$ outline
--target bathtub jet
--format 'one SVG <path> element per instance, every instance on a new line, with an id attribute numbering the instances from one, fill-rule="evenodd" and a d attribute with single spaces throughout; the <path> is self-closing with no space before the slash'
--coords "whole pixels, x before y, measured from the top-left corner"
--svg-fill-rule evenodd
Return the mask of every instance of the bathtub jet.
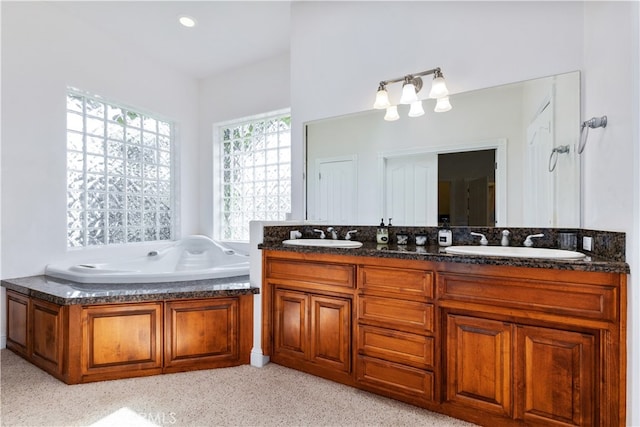
<path id="1" fill-rule="evenodd" d="M 45 269 L 45 275 L 82 283 L 150 283 L 184 281 L 223 278 L 249 275 L 249 257 L 205 236 L 196 236 L 184 237 L 167 248 L 151 251 L 144 255 L 125 259 L 104 259 L 93 262 L 48 264 Z"/>

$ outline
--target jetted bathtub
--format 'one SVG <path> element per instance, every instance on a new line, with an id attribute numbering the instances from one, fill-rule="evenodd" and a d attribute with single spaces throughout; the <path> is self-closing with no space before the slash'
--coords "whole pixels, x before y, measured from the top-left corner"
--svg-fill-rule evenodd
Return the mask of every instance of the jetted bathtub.
<path id="1" fill-rule="evenodd" d="M 126 259 L 116 259 L 76 264 L 65 264 L 47 265 L 45 269 L 45 275 L 82 283 L 149 283 L 186 281 L 244 276 L 249 274 L 249 255 L 237 253 L 232 249 L 205 236 L 187 236 L 169 247 L 140 256 Z"/>

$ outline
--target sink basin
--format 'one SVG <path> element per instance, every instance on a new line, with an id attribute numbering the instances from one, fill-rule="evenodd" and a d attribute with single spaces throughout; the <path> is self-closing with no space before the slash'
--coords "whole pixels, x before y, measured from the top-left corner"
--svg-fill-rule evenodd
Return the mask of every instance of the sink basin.
<path id="1" fill-rule="evenodd" d="M 345 240 L 319 239 L 294 239 L 290 240 L 285 240 L 282 242 L 284 245 L 297 246 L 310 246 L 315 247 L 338 248 L 358 248 L 362 246 L 362 242 L 357 241 Z"/>
<path id="2" fill-rule="evenodd" d="M 568 260 L 580 260 L 585 258 L 585 255 L 579 252 L 566 250 L 543 248 L 514 247 L 492 246 L 452 246 L 445 248 L 445 252 L 450 254 L 465 255 L 498 256 L 504 257 L 527 258 L 545 259 Z"/>

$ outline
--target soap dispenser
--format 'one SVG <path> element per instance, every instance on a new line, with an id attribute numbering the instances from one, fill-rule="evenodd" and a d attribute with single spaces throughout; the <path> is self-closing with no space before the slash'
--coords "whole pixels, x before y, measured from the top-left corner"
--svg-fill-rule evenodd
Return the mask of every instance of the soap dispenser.
<path id="1" fill-rule="evenodd" d="M 451 246 L 452 244 L 452 232 L 449 225 L 447 219 L 443 220 L 442 228 L 438 231 L 438 242 L 440 246 Z"/>
<path id="2" fill-rule="evenodd" d="M 384 223 L 384 218 L 382 218 L 381 221 L 379 228 L 377 229 L 376 238 L 378 244 L 384 244 L 388 243 L 389 239 L 388 230 Z"/>

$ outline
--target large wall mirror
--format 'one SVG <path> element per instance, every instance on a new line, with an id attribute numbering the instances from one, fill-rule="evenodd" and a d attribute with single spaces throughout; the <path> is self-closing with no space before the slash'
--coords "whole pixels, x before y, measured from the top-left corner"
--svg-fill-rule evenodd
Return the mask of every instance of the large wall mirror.
<path id="1" fill-rule="evenodd" d="M 418 226 L 436 226 L 446 219 L 453 225 L 531 227 L 580 227 L 580 158 L 576 152 L 579 136 L 580 104 L 580 73 L 573 72 L 453 95 L 449 97 L 454 109 L 444 113 L 433 113 L 435 100 L 424 100 L 426 115 L 415 118 L 408 117 L 403 105 L 399 106 L 401 119 L 393 122 L 383 121 L 384 111 L 375 110 L 306 123 L 306 216 L 308 220 L 340 224 L 375 225 L 383 218 L 393 218 L 393 225 Z"/>

